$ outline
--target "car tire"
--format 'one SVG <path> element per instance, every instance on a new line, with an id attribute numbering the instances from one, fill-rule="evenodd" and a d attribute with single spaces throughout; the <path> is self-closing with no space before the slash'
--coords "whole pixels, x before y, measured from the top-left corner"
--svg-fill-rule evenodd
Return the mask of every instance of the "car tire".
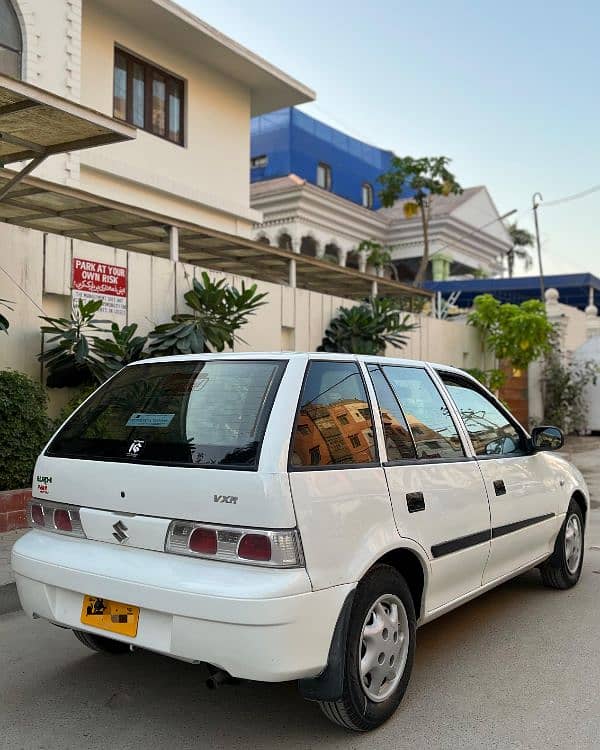
<path id="1" fill-rule="evenodd" d="M 130 652 L 130 648 L 129 644 L 123 642 L 86 632 L 77 630 L 73 630 L 75 637 L 84 645 L 88 648 L 96 652 L 114 655 L 123 654 Z"/>
<path id="2" fill-rule="evenodd" d="M 320 708 L 328 719 L 344 728 L 362 732 L 372 730 L 384 723 L 396 710 L 406 691 L 412 670 L 416 641 L 416 619 L 413 599 L 405 580 L 396 569 L 386 565 L 377 565 L 358 585 L 352 606 L 346 642 L 342 696 L 336 701 L 319 701 Z"/>
<path id="3" fill-rule="evenodd" d="M 557 538 L 552 556 L 540 566 L 540 570 L 543 584 L 550 588 L 565 590 L 576 585 L 580 577 L 583 563 L 584 551 L 584 523 L 582 511 L 578 503 L 572 499 L 569 506 L 565 519 Z"/>

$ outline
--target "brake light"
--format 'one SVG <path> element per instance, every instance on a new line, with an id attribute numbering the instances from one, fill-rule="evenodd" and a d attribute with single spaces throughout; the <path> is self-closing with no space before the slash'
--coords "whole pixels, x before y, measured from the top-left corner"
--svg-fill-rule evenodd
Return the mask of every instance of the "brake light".
<path id="1" fill-rule="evenodd" d="M 31 517 L 32 525 L 40 526 L 44 527 L 45 523 L 44 515 L 42 506 L 39 504 L 31 504 L 30 509 L 30 513 Z"/>
<path id="2" fill-rule="evenodd" d="M 271 560 L 271 542 L 268 536 L 260 534 L 245 534 L 241 540 L 238 549 L 238 555 L 242 558 L 255 561 L 265 562 Z"/>
<path id="3" fill-rule="evenodd" d="M 261 530 L 219 526 L 183 521 L 172 521 L 168 530 L 165 543 L 165 551 L 171 553 L 223 561 L 283 568 L 302 567 L 304 563 L 300 538 L 297 530 Z"/>
<path id="4" fill-rule="evenodd" d="M 81 523 L 79 507 L 35 499 L 29 503 L 27 513 L 29 525 L 35 528 L 43 527 L 47 531 L 82 538 L 87 538 Z"/>
<path id="5" fill-rule="evenodd" d="M 216 530 L 200 528 L 195 528 L 189 538 L 189 546 L 190 550 L 198 554 L 215 555 L 217 551 L 217 535 Z"/>
<path id="6" fill-rule="evenodd" d="M 54 525 L 56 529 L 65 532 L 73 532 L 72 524 L 68 510 L 62 509 L 55 509 L 54 514 Z"/>

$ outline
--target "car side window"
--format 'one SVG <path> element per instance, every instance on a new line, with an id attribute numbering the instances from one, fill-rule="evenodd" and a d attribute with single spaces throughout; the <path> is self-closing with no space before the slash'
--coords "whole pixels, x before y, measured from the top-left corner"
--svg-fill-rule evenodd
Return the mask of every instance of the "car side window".
<path id="1" fill-rule="evenodd" d="M 388 461 L 409 460 L 416 458 L 416 449 L 405 417 L 391 387 L 381 369 L 378 365 L 369 365 L 368 369 L 377 399 L 382 423 Z"/>
<path id="2" fill-rule="evenodd" d="M 489 398 L 468 381 L 450 374 L 439 373 L 461 415 L 477 456 L 496 456 L 519 455 L 523 453 L 525 448 L 523 435 L 500 409 L 491 402 Z"/>
<path id="3" fill-rule="evenodd" d="M 377 454 L 374 442 L 372 416 L 362 377 L 356 362 L 312 361 L 309 365 L 302 391 L 295 423 L 290 456 L 290 467 L 312 467 L 334 465 L 368 465 L 376 462 Z"/>
<path id="4" fill-rule="evenodd" d="M 439 392 L 426 370 L 422 368 L 399 366 L 384 366 L 383 370 L 392 387 L 405 415 L 412 432 L 418 459 L 453 459 L 465 456 L 458 432 L 450 413 Z"/>

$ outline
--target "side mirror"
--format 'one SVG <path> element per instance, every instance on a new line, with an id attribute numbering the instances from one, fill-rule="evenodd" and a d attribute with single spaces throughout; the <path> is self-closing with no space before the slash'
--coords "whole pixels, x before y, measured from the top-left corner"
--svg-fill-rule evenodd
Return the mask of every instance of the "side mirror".
<path id="1" fill-rule="evenodd" d="M 558 450 L 564 445 L 564 436 L 562 432 L 559 428 L 552 426 L 541 426 L 533 428 L 531 435 L 531 444 L 534 451 L 538 451 L 549 450 L 553 451 Z"/>

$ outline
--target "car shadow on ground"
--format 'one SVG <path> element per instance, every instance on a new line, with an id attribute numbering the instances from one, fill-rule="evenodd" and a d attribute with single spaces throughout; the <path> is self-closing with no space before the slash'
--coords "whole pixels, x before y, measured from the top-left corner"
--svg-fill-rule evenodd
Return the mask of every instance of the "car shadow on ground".
<path id="1" fill-rule="evenodd" d="M 248 682 L 209 691 L 204 684 L 208 674 L 204 666 L 188 664 L 142 651 L 116 657 L 88 652 L 67 632 L 59 633 L 61 644 L 71 637 L 73 651 L 68 662 L 53 660 L 50 667 L 35 680 L 28 681 L 25 693 L 19 697 L 23 705 L 33 705 L 41 700 L 51 702 L 58 722 L 66 705 L 78 715 L 73 737 L 82 746 L 95 747 L 94 726 L 101 726 L 102 746 L 141 747 L 152 737 L 153 747 L 234 747 L 251 738 L 251 746 L 258 748 L 285 743 L 287 747 L 349 747 L 348 740 L 352 737 L 351 747 L 362 747 L 369 735 L 352 735 L 328 723 L 315 705 L 302 700 L 294 683 L 272 685 Z M 385 726 L 389 727 L 411 711 L 422 715 L 451 681 L 461 682 L 490 658 L 504 639 L 518 661 L 518 642 L 515 635 L 536 609 L 538 599 L 546 601 L 554 594 L 541 586 L 538 572 L 532 570 L 418 630 L 417 656 L 412 682 L 398 717 Z M 61 721 L 70 721 L 66 711 Z M 557 613 L 563 606 L 556 600 Z M 198 744 L 189 744 L 193 736 Z"/>

